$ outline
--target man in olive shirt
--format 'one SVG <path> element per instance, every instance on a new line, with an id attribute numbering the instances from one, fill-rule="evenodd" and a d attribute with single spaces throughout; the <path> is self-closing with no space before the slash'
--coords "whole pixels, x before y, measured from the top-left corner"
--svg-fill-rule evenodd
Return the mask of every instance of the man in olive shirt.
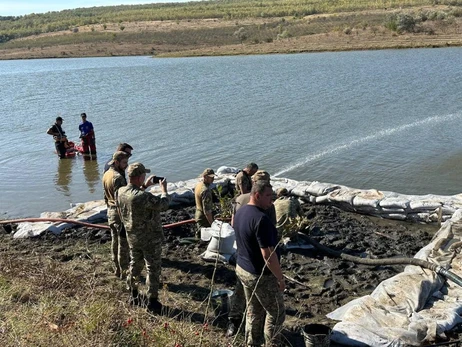
<path id="1" fill-rule="evenodd" d="M 303 215 L 303 211 L 299 202 L 297 198 L 289 195 L 287 188 L 280 188 L 277 192 L 277 198 L 274 202 L 274 206 L 276 214 L 276 227 L 278 231 L 278 239 L 281 239 L 283 237 L 291 237 L 296 235 L 297 231 L 294 227 L 293 230 L 286 230 L 292 221 L 298 217 L 302 219 Z"/>
<path id="2" fill-rule="evenodd" d="M 109 163 L 109 169 L 104 173 L 102 181 L 103 183 L 104 197 L 107 207 L 108 224 L 111 230 L 111 240 L 112 238 L 111 249 L 112 258 L 115 269 L 114 273 L 116 277 L 125 278 L 128 269 L 129 259 L 129 250 L 125 230 L 118 211 L 117 200 L 117 193 L 120 188 L 127 185 L 127 182 L 125 176 L 125 170 L 128 165 L 128 154 L 122 151 L 118 151 L 113 154 L 112 160 Z"/>
<path id="3" fill-rule="evenodd" d="M 196 232 L 196 237 L 200 237 L 200 229 L 206 227 L 210 227 L 213 222 L 213 198 L 210 186 L 213 182 L 215 177 L 215 174 L 213 170 L 209 168 L 206 168 L 201 175 L 202 181 L 197 183 L 194 190 L 196 207 L 195 217 L 197 229 Z"/>
<path id="4" fill-rule="evenodd" d="M 133 303 L 139 303 L 138 282 L 144 266 L 146 264 L 146 278 L 148 309 L 157 313 L 161 313 L 162 305 L 158 300 L 159 279 L 161 272 L 161 258 L 162 242 L 164 238 L 161 220 L 160 212 L 168 209 L 171 199 L 167 192 L 167 182 L 165 178 L 159 179 L 151 175 L 146 181 L 146 173 L 151 172 L 140 163 L 135 163 L 128 166 L 127 172 L 129 179 L 128 185 L 119 189 L 118 194 L 118 202 L 122 221 L 126 229 L 128 242 L 130 250 L 130 266 L 127 281 Z M 144 191 L 148 187 L 158 182 L 160 184 L 162 193 L 160 197 Z"/>
<path id="5" fill-rule="evenodd" d="M 235 185 L 237 190 L 239 194 L 243 194 L 250 193 L 250 192 L 252 185 L 251 177 L 256 173 L 258 169 L 258 165 L 252 162 L 247 165 L 242 171 L 237 174 L 236 179 L 236 183 Z"/>

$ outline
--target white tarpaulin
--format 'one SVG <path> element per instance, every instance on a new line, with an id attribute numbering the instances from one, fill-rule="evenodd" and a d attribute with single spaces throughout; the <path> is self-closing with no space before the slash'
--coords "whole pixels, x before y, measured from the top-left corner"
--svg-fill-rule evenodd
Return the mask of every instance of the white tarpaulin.
<path id="1" fill-rule="evenodd" d="M 446 281 L 443 277 L 430 270 L 410 265 L 405 267 L 403 272 L 382 282 L 371 294 L 354 300 L 327 315 L 331 319 L 340 320 L 333 329 L 332 340 L 345 345 L 358 346 L 419 346 L 424 342 L 434 341 L 437 336 L 444 337 L 444 332 L 449 330 L 462 321 L 462 287 L 450 281 Z M 461 257 L 458 251 L 462 237 L 462 210 L 457 210 L 451 219 L 445 222 L 441 228 L 435 235 L 432 242 L 418 252 L 414 257 L 441 265 L 462 278 Z"/>

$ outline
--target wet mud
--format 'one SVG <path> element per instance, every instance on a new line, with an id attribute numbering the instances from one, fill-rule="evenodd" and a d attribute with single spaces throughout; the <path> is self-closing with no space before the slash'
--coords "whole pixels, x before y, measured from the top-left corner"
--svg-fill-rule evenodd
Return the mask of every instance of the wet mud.
<path id="1" fill-rule="evenodd" d="M 355 298 L 371 293 L 380 282 L 402 271 L 405 266 L 369 266 L 356 264 L 339 258 L 333 258 L 313 249 L 282 249 L 281 263 L 284 274 L 296 281 L 287 281 L 284 296 L 286 308 L 285 337 L 291 346 L 304 346 L 303 338 L 300 334 L 300 329 L 307 324 L 322 324 L 333 327 L 336 322 L 328 319 L 325 315 Z M 304 233 L 324 246 L 356 256 L 374 258 L 413 257 L 416 252 L 429 243 L 435 232 L 439 229 L 438 225 L 424 225 L 382 219 L 343 211 L 331 206 L 302 204 L 305 215 L 310 221 L 310 226 Z M 207 242 L 195 242 L 188 238 L 194 237 L 195 224 L 186 224 L 165 230 L 162 276 L 163 285 L 171 292 L 186 293 L 191 300 L 202 302 L 209 296 L 211 280 L 214 276 L 214 289 L 234 289 L 235 281 L 234 265 L 220 263 L 214 275 L 214 262 L 203 261 L 199 255 L 207 249 Z M 46 234 L 33 241 L 37 246 L 53 250 L 65 240 L 70 243 L 74 239 L 85 238 L 94 242 L 105 243 L 110 242 L 110 231 L 87 228 L 66 229 L 61 235 Z M 162 212 L 163 225 L 194 218 L 194 206 Z M 50 256 L 56 256 L 59 261 L 67 261 L 81 254 L 63 254 L 54 251 Z M 4 226 L 3 234 L 10 233 L 14 226 Z M 227 321 L 224 317 L 215 324 L 225 327 Z M 18 240 L 14 243 L 19 247 L 22 241 Z"/>

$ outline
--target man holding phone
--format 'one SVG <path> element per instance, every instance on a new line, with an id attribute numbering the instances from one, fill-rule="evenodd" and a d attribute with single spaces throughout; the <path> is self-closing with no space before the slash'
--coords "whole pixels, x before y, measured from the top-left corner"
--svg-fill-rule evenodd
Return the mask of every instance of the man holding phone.
<path id="1" fill-rule="evenodd" d="M 129 180 L 128 185 L 119 189 L 118 194 L 118 201 L 121 218 L 126 229 L 128 243 L 130 250 L 130 264 L 127 282 L 128 287 L 131 292 L 131 303 L 136 304 L 142 303 L 138 291 L 138 284 L 144 265 L 146 265 L 147 306 L 148 310 L 161 314 L 162 305 L 158 300 L 159 279 L 161 272 L 161 249 L 164 238 L 161 221 L 160 212 L 168 209 L 171 199 L 167 191 L 167 181 L 164 177 L 151 176 L 145 179 L 150 170 L 145 168 L 142 163 L 135 163 L 128 166 L 127 172 Z M 160 197 L 144 191 L 148 187 L 157 183 L 160 184 L 162 193 Z"/>

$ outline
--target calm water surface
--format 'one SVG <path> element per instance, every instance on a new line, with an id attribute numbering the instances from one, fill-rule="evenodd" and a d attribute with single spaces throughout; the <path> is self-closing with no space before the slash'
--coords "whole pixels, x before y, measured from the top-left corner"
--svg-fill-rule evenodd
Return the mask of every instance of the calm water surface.
<path id="1" fill-rule="evenodd" d="M 129 142 L 135 149 L 131 161 L 140 161 L 172 182 L 196 177 L 206 167 L 218 168 L 223 165 L 241 167 L 252 160 L 274 175 L 300 180 L 329 182 L 365 189 L 373 188 L 404 193 L 453 195 L 461 192 L 462 144 L 460 137 L 462 114 L 462 48 L 429 49 L 228 57 L 157 59 L 147 57 L 88 58 L 17 61 L 0 61 L 0 110 L 4 120 L 0 124 L 0 171 L 1 177 L 0 218 L 34 216 L 44 211 L 59 211 L 69 208 L 68 204 L 102 198 L 101 173 L 105 162 L 111 155 L 119 142 Z M 45 133 L 59 114 L 64 118 L 63 128 L 71 140 L 78 141 L 80 112 L 86 112 L 96 129 L 98 161 L 86 161 L 81 157 L 59 161 L 55 155 L 52 138 Z"/>

